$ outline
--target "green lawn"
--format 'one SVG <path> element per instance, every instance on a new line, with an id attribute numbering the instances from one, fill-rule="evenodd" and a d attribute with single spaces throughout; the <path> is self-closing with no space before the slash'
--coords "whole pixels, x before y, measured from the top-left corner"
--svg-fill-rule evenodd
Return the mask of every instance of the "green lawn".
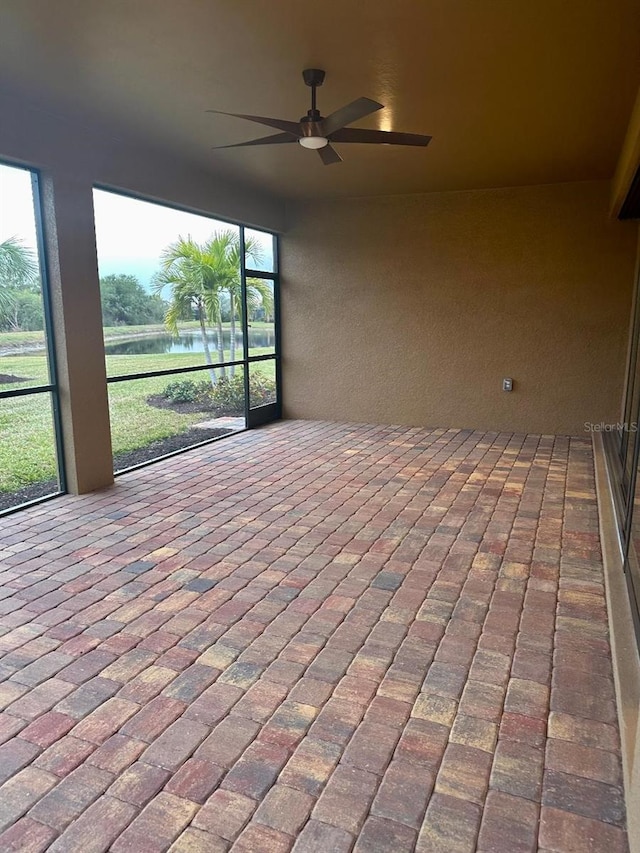
<path id="1" fill-rule="evenodd" d="M 51 408 L 48 394 L 0 400 L 0 492 L 12 492 L 30 483 L 46 481 L 56 476 Z M 209 419 L 204 413 L 181 414 L 168 409 L 159 409 L 146 403 L 148 397 L 162 392 L 166 385 L 178 378 L 189 378 L 199 382 L 207 378 L 207 371 L 199 371 L 175 377 L 165 376 L 109 384 L 109 396 L 113 449 L 116 454 L 142 447 L 155 440 L 185 432 L 192 424 Z M 178 368 L 202 363 L 202 353 L 157 355 L 107 355 L 108 374 L 113 375 Z M 0 385 L 2 391 L 48 382 L 45 354 L 0 356 L 0 374 L 16 375 L 29 381 Z M 266 362 L 255 367 L 271 379 L 275 378 L 274 362 Z M 267 354 L 264 350 L 252 349 L 251 355 Z"/>
<path id="2" fill-rule="evenodd" d="M 35 396 L 0 400 L 0 492 L 13 492 L 30 483 L 47 481 L 56 477 L 55 446 L 49 393 Z"/>

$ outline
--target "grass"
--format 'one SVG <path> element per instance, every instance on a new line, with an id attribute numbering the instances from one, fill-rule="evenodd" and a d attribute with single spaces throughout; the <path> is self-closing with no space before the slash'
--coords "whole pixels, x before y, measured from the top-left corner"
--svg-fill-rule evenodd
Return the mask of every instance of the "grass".
<path id="1" fill-rule="evenodd" d="M 42 482 L 56 477 L 56 470 L 52 414 L 49 393 L 0 400 L 0 492 L 12 492 L 31 483 Z M 162 392 L 166 385 L 178 378 L 190 378 L 197 382 L 207 378 L 207 371 L 198 371 L 177 377 L 165 376 L 109 384 L 109 398 L 113 451 L 117 454 L 143 447 L 153 441 L 186 432 L 193 424 L 209 419 L 205 413 L 179 413 L 169 409 L 160 409 L 147 403 L 147 397 Z M 106 357 L 108 376 L 192 366 L 201 363 L 202 354 L 177 353 L 160 355 L 110 355 Z M 34 353 L 30 355 L 0 355 L 0 373 L 16 375 L 29 381 L 0 385 L 1 391 L 48 383 L 46 355 Z M 274 379 L 275 369 L 273 361 L 257 365 L 255 369 Z M 267 354 L 269 350 L 251 349 L 251 355 Z"/>
<path id="2" fill-rule="evenodd" d="M 35 396 L 0 400 L 0 492 L 10 492 L 15 491 L 31 483 L 43 482 L 56 478 L 57 475 L 52 413 L 49 393 Z"/>

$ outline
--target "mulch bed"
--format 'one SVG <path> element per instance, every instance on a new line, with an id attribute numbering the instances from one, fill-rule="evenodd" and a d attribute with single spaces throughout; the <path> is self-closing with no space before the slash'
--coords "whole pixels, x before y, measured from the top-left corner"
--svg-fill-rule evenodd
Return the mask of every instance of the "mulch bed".
<path id="1" fill-rule="evenodd" d="M 183 433 L 155 441 L 141 448 L 120 454 L 114 455 L 114 468 L 116 472 L 135 466 L 175 451 L 185 449 L 195 444 L 214 438 L 231 433 L 235 431 L 227 428 L 193 428 Z"/>
<path id="2" fill-rule="evenodd" d="M 214 416 L 216 411 L 211 407 L 201 402 L 174 402 L 168 399 L 161 394 L 157 395 L 152 395 L 146 398 L 146 402 L 150 405 L 160 409 L 168 409 L 180 414 L 205 413 Z"/>
<path id="3" fill-rule="evenodd" d="M 15 507 L 26 502 L 54 494 L 58 492 L 59 486 L 57 480 L 51 480 L 46 482 L 34 483 L 12 492 L 0 492 L 0 511 Z"/>
<path id="4" fill-rule="evenodd" d="M 161 394 L 148 396 L 145 401 L 150 405 L 160 409 L 168 409 L 180 414 L 185 414 L 202 413 L 207 415 L 211 418 L 224 416 L 225 417 L 235 417 L 245 415 L 243 410 L 235 411 L 229 408 L 222 408 L 208 405 L 204 402 L 174 402 L 168 399 Z"/>
<path id="5" fill-rule="evenodd" d="M 13 384 L 13 383 L 30 381 L 29 377 L 21 377 L 14 375 L 10 374 L 6 374 L 0 373 L 0 384 Z"/>

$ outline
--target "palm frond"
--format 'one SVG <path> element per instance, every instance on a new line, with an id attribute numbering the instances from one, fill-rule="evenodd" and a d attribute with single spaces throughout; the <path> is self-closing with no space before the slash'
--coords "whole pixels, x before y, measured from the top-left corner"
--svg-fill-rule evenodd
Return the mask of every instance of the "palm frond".
<path id="1" fill-rule="evenodd" d="M 271 315 L 273 312 L 274 304 L 272 288 L 268 282 L 258 279 L 247 279 L 247 301 L 251 308 L 255 308 L 262 307 L 267 315 Z"/>
<path id="2" fill-rule="evenodd" d="M 16 237 L 10 237 L 0 243 L 0 284 L 6 287 L 21 288 L 33 285 L 37 280 L 39 269 L 35 253 L 20 240 Z"/>
<path id="3" fill-rule="evenodd" d="M 166 309 L 164 321 L 167 329 L 174 337 L 179 337 L 179 321 L 189 320 L 193 319 L 194 312 L 198 309 L 198 301 L 187 295 L 177 297 L 174 293 L 174 297 Z"/>
<path id="4" fill-rule="evenodd" d="M 248 265 L 253 264 L 256 269 L 259 269 L 264 260 L 264 253 L 261 245 L 257 239 L 249 235 L 245 235 L 245 261 Z"/>

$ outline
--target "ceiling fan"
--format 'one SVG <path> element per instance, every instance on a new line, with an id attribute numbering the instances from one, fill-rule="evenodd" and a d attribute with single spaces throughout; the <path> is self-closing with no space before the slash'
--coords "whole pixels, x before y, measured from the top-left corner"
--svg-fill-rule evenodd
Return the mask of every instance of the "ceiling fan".
<path id="1" fill-rule="evenodd" d="M 208 110 L 208 112 L 241 118 L 275 128 L 282 132 L 244 142 L 214 147 L 219 149 L 260 145 L 292 143 L 297 142 L 303 147 L 316 150 L 325 166 L 340 162 L 342 158 L 330 143 L 362 143 L 425 146 L 429 144 L 431 136 L 379 130 L 373 130 L 347 127 L 352 123 L 383 108 L 382 104 L 363 96 L 323 118 L 316 106 L 316 89 L 324 83 L 325 71 L 318 69 L 303 70 L 304 83 L 311 88 L 311 107 L 298 123 L 275 118 L 229 113 L 217 110 Z"/>

